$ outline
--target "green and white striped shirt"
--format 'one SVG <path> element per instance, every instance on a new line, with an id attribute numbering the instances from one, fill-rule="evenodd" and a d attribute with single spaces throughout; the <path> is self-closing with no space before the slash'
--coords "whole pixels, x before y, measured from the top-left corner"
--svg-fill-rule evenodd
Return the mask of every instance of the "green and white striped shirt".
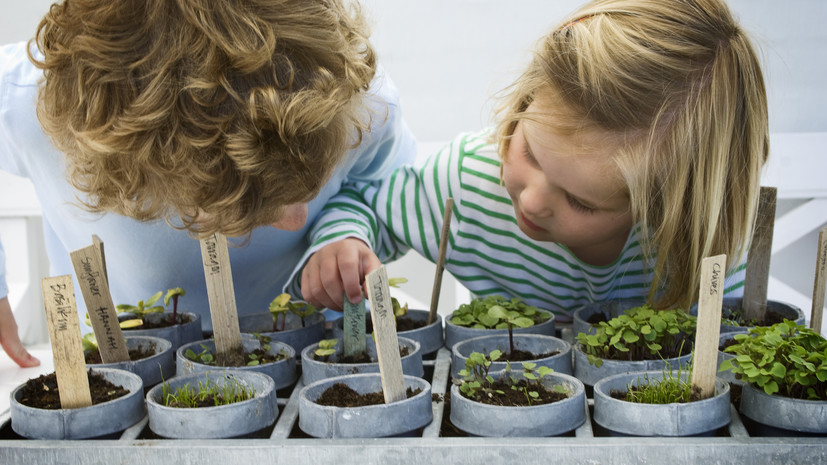
<path id="1" fill-rule="evenodd" d="M 348 184 L 328 204 L 309 234 L 311 246 L 302 262 L 324 245 L 348 237 L 357 237 L 369 243 L 382 262 L 394 260 L 412 248 L 434 263 L 437 259 L 445 200 L 449 197 L 455 198 L 444 268 L 475 295 L 482 296 L 497 294 L 524 299 L 527 303 L 554 312 L 561 321 L 568 321 L 573 310 L 587 303 L 625 298 L 646 298 L 651 280 L 651 268 L 645 267 L 638 237 L 639 228 L 633 228 L 616 262 L 606 266 L 594 266 L 582 262 L 565 247 L 557 243 L 535 241 L 524 235 L 517 226 L 511 201 L 500 181 L 500 162 L 495 145 L 487 142 L 488 131 L 462 134 L 437 153 L 396 170 L 389 179 L 380 182 Z M 728 298 L 742 296 L 745 265 L 741 265 L 727 277 L 725 294 Z M 297 269 L 287 292 L 300 295 Z"/>

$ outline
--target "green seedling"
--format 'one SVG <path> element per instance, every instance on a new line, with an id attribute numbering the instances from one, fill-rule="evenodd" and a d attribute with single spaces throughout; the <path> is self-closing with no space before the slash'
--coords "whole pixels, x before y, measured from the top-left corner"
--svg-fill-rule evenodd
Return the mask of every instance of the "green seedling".
<path id="1" fill-rule="evenodd" d="M 696 399 L 695 393 L 692 386 L 692 366 L 683 367 L 679 365 L 677 370 L 673 372 L 668 363 L 660 379 L 650 379 L 648 374 L 644 374 L 642 379 L 638 378 L 637 384 L 627 384 L 627 394 L 625 400 L 629 402 L 639 403 L 654 404 L 686 403 Z"/>
<path id="2" fill-rule="evenodd" d="M 502 296 L 496 295 L 485 297 L 476 298 L 467 304 L 463 304 L 453 312 L 450 321 L 454 325 L 478 329 L 508 329 L 509 322 L 501 317 L 505 313 L 511 321 L 513 326 L 519 318 L 524 317 L 533 324 L 520 327 L 527 327 L 544 322 L 551 317 L 549 313 L 538 309 L 537 307 L 528 305 L 518 298 L 507 299 Z M 496 306 L 501 307 L 502 310 L 495 310 L 493 314 L 489 310 Z M 523 325 L 528 321 L 520 320 Z"/>
<path id="3" fill-rule="evenodd" d="M 793 321 L 785 320 L 783 322 L 767 327 L 758 326 L 750 329 L 748 334 L 738 334 L 734 336 L 736 343 L 726 348 L 725 352 L 735 354 L 734 358 L 723 362 L 719 371 L 731 370 L 737 378 L 764 390 L 769 395 L 775 394 L 791 398 L 813 400 L 827 400 L 827 340 L 818 333 L 804 326 L 798 325 Z"/>
<path id="4" fill-rule="evenodd" d="M 178 305 L 178 298 L 185 295 L 185 290 L 180 287 L 176 287 L 167 291 L 164 297 L 164 305 L 168 307 L 171 299 L 173 303 L 173 315 L 172 320 L 174 323 L 178 323 L 177 315 Z"/>
<path id="5" fill-rule="evenodd" d="M 339 340 L 335 339 L 327 339 L 319 341 L 318 347 L 314 352 L 317 357 L 321 357 L 324 362 L 327 362 L 329 356 L 336 353 L 336 346 Z"/>
<path id="6" fill-rule="evenodd" d="M 523 371 L 522 376 L 528 382 L 524 384 L 520 384 L 518 378 L 511 376 L 511 389 L 522 392 L 524 395 L 529 406 L 535 401 L 539 399 L 540 380 L 544 377 L 554 372 L 554 370 L 546 366 L 537 367 L 537 364 L 532 362 L 522 362 Z M 565 394 L 569 394 L 569 391 L 562 385 L 558 384 L 553 387 L 554 392 Z M 507 366 L 507 371 L 510 371 L 510 362 Z"/>
<path id="7" fill-rule="evenodd" d="M 488 355 L 478 352 L 472 352 L 466 360 L 465 366 L 459 373 L 460 380 L 454 380 L 463 396 L 478 402 L 498 396 L 504 396 L 506 392 L 494 386 L 496 380 L 489 373 L 493 362 L 499 360 L 503 354 L 498 350 L 493 350 Z M 507 387 L 511 390 L 521 392 L 525 397 L 527 405 L 533 405 L 540 397 L 539 390 L 544 388 L 541 384 L 541 379 L 554 371 L 546 366 L 537 367 L 536 363 L 528 362 L 522 362 L 523 371 L 522 377 L 526 382 L 522 383 L 518 377 L 511 375 L 511 364 L 507 363 L 506 374 L 505 378 Z M 555 385 L 552 391 L 563 394 L 569 394 L 568 390 L 562 385 Z"/>
<path id="8" fill-rule="evenodd" d="M 664 358 L 663 353 L 679 353 L 685 340 L 691 340 L 695 334 L 696 318 L 679 309 L 655 310 L 646 304 L 628 310 L 623 314 L 606 322 L 599 322 L 595 334 L 578 333 L 577 340 L 587 355 L 589 363 L 598 367 L 602 366 L 602 359 L 627 360 L 655 360 Z"/>
<path id="9" fill-rule="evenodd" d="M 98 351 L 98 346 L 97 341 L 94 333 L 90 332 L 82 336 L 81 340 L 82 344 L 83 351 Z"/>
<path id="10" fill-rule="evenodd" d="M 401 305 L 399 301 L 396 297 L 391 297 L 393 311 L 395 319 L 397 318 L 404 317 L 408 312 L 408 303 Z M 409 281 L 405 278 L 389 278 L 388 283 L 390 287 L 399 288 L 399 284 L 403 284 Z"/>
<path id="11" fill-rule="evenodd" d="M 227 405 L 255 398 L 255 389 L 247 388 L 235 378 L 227 376 L 221 386 L 209 380 L 209 374 L 206 374 L 206 382 L 199 382 L 197 390 L 188 385 L 176 388 L 175 391 L 171 391 L 167 383 L 163 381 L 162 390 L 162 399 L 165 406 L 184 408 L 194 408 L 198 407 Z"/>
<path id="12" fill-rule="evenodd" d="M 273 331 L 284 331 L 286 323 L 286 315 L 288 311 L 297 315 L 301 318 L 302 327 L 305 327 L 306 318 L 315 313 L 317 309 L 308 303 L 303 301 L 293 301 L 289 293 L 282 293 L 271 301 L 268 309 L 273 319 Z M 279 318 L 281 315 L 281 325 L 278 325 Z"/>
<path id="13" fill-rule="evenodd" d="M 200 343 L 201 351 L 197 352 L 190 348 L 185 351 L 184 356 L 188 359 L 202 364 L 215 366 L 217 363 L 216 357 L 206 345 Z M 252 352 L 250 353 L 245 353 L 247 366 L 257 366 L 263 363 L 270 363 L 274 360 L 267 360 L 263 361 L 261 357 Z M 269 351 L 271 346 L 267 343 L 271 339 L 265 336 L 258 336 L 261 343 L 261 349 L 265 352 Z M 282 350 L 275 358 L 279 360 L 287 358 L 288 354 Z"/>

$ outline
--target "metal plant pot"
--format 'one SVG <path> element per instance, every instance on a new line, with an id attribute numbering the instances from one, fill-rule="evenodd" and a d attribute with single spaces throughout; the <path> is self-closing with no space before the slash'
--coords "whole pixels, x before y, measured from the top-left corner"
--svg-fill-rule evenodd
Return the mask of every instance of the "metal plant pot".
<path id="1" fill-rule="evenodd" d="M 239 326 L 241 331 L 245 333 L 256 333 L 268 337 L 272 340 L 285 343 L 293 347 L 295 353 L 298 357 L 304 348 L 323 339 L 325 328 L 325 317 L 319 311 L 305 318 L 304 327 L 300 317 L 292 313 L 286 313 L 285 329 L 280 331 L 273 331 L 273 319 L 269 312 L 239 315 Z"/>
<path id="2" fill-rule="evenodd" d="M 805 325 L 805 316 L 803 312 L 799 307 L 783 302 L 771 300 L 767 300 L 767 311 L 777 313 L 781 315 L 786 319 L 794 321 L 800 325 Z M 742 302 L 742 298 L 724 298 L 722 308 L 722 318 L 728 318 L 732 312 L 741 310 Z M 729 332 L 743 330 L 748 330 L 751 326 L 739 326 L 727 325 L 721 324 L 721 332 Z"/>
<path id="3" fill-rule="evenodd" d="M 199 438 L 204 439 L 237 437 L 246 435 L 272 425 L 278 414 L 278 408 L 275 384 L 269 376 L 259 372 L 231 370 L 216 370 L 176 377 L 151 389 L 147 394 L 147 406 L 150 429 L 157 435 L 168 438 Z M 194 408 L 181 408 L 164 406 L 163 395 L 165 387 L 171 392 L 186 385 L 197 390 L 199 383 L 214 383 L 220 386 L 234 380 L 248 389 L 253 388 L 256 395 L 250 399 L 236 403 L 218 406 Z"/>
<path id="4" fill-rule="evenodd" d="M 86 407 L 71 409 L 43 409 L 30 407 L 20 403 L 22 386 L 17 387 L 11 394 L 10 411 L 12 429 L 19 435 L 32 439 L 83 439 L 101 437 L 120 432 L 141 420 L 146 414 L 142 379 L 136 374 L 118 369 L 97 367 L 91 368 L 92 372 L 102 375 L 106 380 L 129 391 L 129 394 L 110 401 Z"/>
<path id="5" fill-rule="evenodd" d="M 443 319 L 442 315 L 436 315 L 435 319 L 430 325 L 426 325 L 412 330 L 398 331 L 398 335 L 419 342 L 423 355 L 427 355 L 435 352 L 443 346 L 444 342 Z M 429 315 L 429 311 L 425 310 L 408 310 L 406 317 L 414 321 L 423 322 L 427 322 Z M 343 317 L 334 322 L 333 327 L 333 334 L 334 338 L 343 339 Z M 371 318 L 369 310 L 365 317 L 368 322 Z"/>
<path id="6" fill-rule="evenodd" d="M 716 380 L 714 397 L 687 403 L 653 404 L 633 403 L 611 397 L 611 391 L 626 391 L 628 385 L 637 385 L 647 376 L 650 381 L 663 379 L 664 371 L 649 371 L 620 374 L 605 378 L 594 385 L 594 419 L 597 424 L 618 435 L 645 436 L 688 436 L 708 434 L 730 423 L 730 392 L 728 383 L 720 379 Z"/>
<path id="7" fill-rule="evenodd" d="M 481 403 L 467 398 L 462 395 L 457 385 L 451 386 L 451 405 L 450 420 L 453 425 L 472 435 L 490 437 L 537 437 L 556 436 L 570 432 L 584 423 L 586 419 L 586 398 L 583 383 L 572 376 L 560 373 L 552 373 L 541 378 L 541 383 L 548 388 L 552 388 L 556 385 L 564 385 L 572 394 L 566 399 L 551 403 L 528 406 L 498 406 Z M 492 374 L 495 379 L 505 375 L 505 370 Z"/>
<path id="8" fill-rule="evenodd" d="M 556 355 L 529 360 L 539 366 L 547 366 L 556 372 L 571 375 L 572 371 L 572 347 L 570 343 L 556 337 L 536 334 L 513 334 L 515 349 L 536 354 L 558 351 Z M 509 338 L 507 334 L 501 335 L 483 336 L 465 340 L 454 345 L 452 349 L 451 373 L 453 378 L 458 378 L 458 374 L 465 366 L 466 361 L 472 352 L 487 354 L 496 349 L 506 352 L 509 350 Z M 490 371 L 504 370 L 509 362 L 501 361 L 494 361 L 491 366 Z M 519 362 L 513 362 L 511 367 L 520 368 Z"/>
<path id="9" fill-rule="evenodd" d="M 227 367 L 227 369 L 265 373 L 274 380 L 276 389 L 282 389 L 295 383 L 298 377 L 296 367 L 295 353 L 291 345 L 277 341 L 270 341 L 267 354 L 275 356 L 283 352 L 287 354 L 286 358 L 275 362 L 249 366 Z M 177 375 L 181 376 L 193 373 L 218 370 L 223 368 L 194 361 L 184 356 L 189 348 L 198 354 L 203 349 L 202 345 L 208 349 L 211 353 L 216 354 L 215 340 L 204 340 L 187 344 L 179 348 L 176 354 Z M 242 337 L 242 343 L 245 351 L 252 351 L 260 348 L 261 344 L 259 340 L 253 337 Z"/>
<path id="10" fill-rule="evenodd" d="M 326 361 L 316 360 L 314 355 L 319 343 L 306 347 L 301 353 L 302 381 L 306 385 L 331 377 L 363 373 L 379 373 L 379 367 L 378 360 L 371 363 L 342 363 L 338 362 L 343 353 L 343 341 L 340 339 L 336 347 L 337 352 L 329 356 Z M 402 337 L 398 337 L 399 346 L 408 348 L 408 355 L 401 357 L 402 370 L 405 375 L 420 377 L 424 376 L 421 347 L 418 342 Z M 366 337 L 366 349 L 371 360 L 377 360 L 376 346 L 372 338 Z"/>
<path id="11" fill-rule="evenodd" d="M 581 380 L 586 386 L 593 386 L 602 379 L 614 375 L 633 372 L 654 371 L 652 370 L 662 371 L 666 369 L 676 369 L 679 367 L 686 367 L 691 362 L 692 354 L 690 353 L 680 357 L 675 357 L 663 359 L 635 361 L 625 361 L 606 359 L 602 359 L 603 363 L 599 368 L 588 362 L 588 355 L 584 352 L 579 344 L 573 344 L 574 362 L 574 376 Z"/>
<path id="12" fill-rule="evenodd" d="M 394 403 L 355 407 L 346 407 L 324 406 L 315 402 L 325 390 L 337 383 L 343 383 L 358 393 L 363 394 L 382 391 L 381 375 L 377 373 L 368 373 L 327 378 L 305 386 L 299 394 L 299 427 L 306 433 L 317 438 L 375 438 L 407 435 L 429 424 L 433 418 L 431 395 L 431 385 L 423 379 L 411 376 L 404 376 L 405 387 L 413 390 L 422 389 L 418 394 Z"/>
<path id="13" fill-rule="evenodd" d="M 165 327 L 146 329 L 130 329 L 124 330 L 124 335 L 126 339 L 132 336 L 150 336 L 162 338 L 171 342 L 173 352 L 178 349 L 181 345 L 194 341 L 203 340 L 203 335 L 201 325 L 201 315 L 194 313 L 183 313 L 179 312 L 179 316 L 189 316 L 190 322 Z M 149 322 L 156 322 L 170 315 L 169 313 L 150 313 L 143 318 Z"/>
<path id="14" fill-rule="evenodd" d="M 163 380 L 173 377 L 175 373 L 175 354 L 172 348 L 172 344 L 169 340 L 152 336 L 138 336 L 127 333 L 126 344 L 127 350 L 134 350 L 143 347 L 150 347 L 154 345 L 155 354 L 142 359 L 111 363 L 86 364 L 90 367 L 111 368 L 124 370 L 137 374 L 143 381 L 144 389 L 149 389 Z"/>
<path id="15" fill-rule="evenodd" d="M 820 435 L 827 434 L 827 401 L 795 399 L 778 395 L 769 395 L 749 383 L 745 383 L 742 389 L 740 407 L 740 412 L 745 416 L 758 423 L 756 430 L 762 436 L 793 436 L 799 433 L 807 433 Z"/>

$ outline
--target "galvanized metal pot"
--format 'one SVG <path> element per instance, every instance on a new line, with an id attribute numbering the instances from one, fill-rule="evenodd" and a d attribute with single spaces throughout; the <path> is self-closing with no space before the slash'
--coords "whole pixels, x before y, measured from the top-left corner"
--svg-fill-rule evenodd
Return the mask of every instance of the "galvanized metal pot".
<path id="1" fill-rule="evenodd" d="M 380 373 L 367 373 L 334 377 L 321 380 L 305 386 L 300 393 L 299 402 L 299 427 L 306 433 L 317 438 L 373 438 L 409 435 L 416 430 L 429 424 L 433 418 L 430 383 L 418 377 L 404 376 L 405 387 L 413 390 L 422 389 L 418 394 L 394 403 L 355 407 L 346 407 L 324 406 L 315 402 L 325 390 L 337 383 L 343 383 L 358 393 L 363 394 L 383 391 Z"/>

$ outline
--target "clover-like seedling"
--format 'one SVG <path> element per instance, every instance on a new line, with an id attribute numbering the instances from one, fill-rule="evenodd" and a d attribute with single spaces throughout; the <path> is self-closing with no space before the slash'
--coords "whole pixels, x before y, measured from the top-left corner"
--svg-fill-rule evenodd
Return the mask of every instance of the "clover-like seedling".
<path id="1" fill-rule="evenodd" d="M 546 376 L 554 372 L 554 370 L 546 366 L 537 366 L 537 364 L 532 362 L 521 362 L 523 370 L 522 376 L 527 382 L 521 385 L 516 377 L 510 376 L 512 390 L 519 391 L 523 393 L 529 406 L 536 400 L 540 398 L 539 390 L 541 385 L 541 379 Z M 569 390 L 561 384 L 556 384 L 553 388 L 554 392 L 569 395 Z M 511 372 L 511 364 L 507 364 L 506 372 Z"/>
<path id="2" fill-rule="evenodd" d="M 492 396 L 495 394 L 503 394 L 502 390 L 493 389 L 494 378 L 489 373 L 492 363 L 497 360 L 502 356 L 502 352 L 498 350 L 493 350 L 488 355 L 478 352 L 471 352 L 465 362 L 465 366 L 459 373 L 461 380 L 457 382 L 460 392 L 466 397 L 470 399 L 477 400 L 482 396 Z"/>
<path id="3" fill-rule="evenodd" d="M 628 309 L 624 314 L 607 321 L 599 323 L 594 334 L 579 333 L 576 338 L 588 358 L 589 363 L 598 367 L 602 366 L 602 359 L 629 360 L 655 360 L 663 358 L 662 353 L 674 353 L 679 352 L 684 342 L 692 338 L 695 332 L 696 318 L 679 309 L 655 310 L 646 305 Z"/>
<path id="4" fill-rule="evenodd" d="M 318 346 L 314 353 L 317 357 L 321 357 L 323 361 L 327 361 L 329 356 L 337 352 L 335 348 L 338 342 L 338 339 L 327 339 L 319 341 Z"/>
<path id="5" fill-rule="evenodd" d="M 813 400 L 827 400 L 827 340 L 817 332 L 787 319 L 782 322 L 768 327 L 758 326 L 751 328 L 747 334 L 738 334 L 734 336 L 736 343 L 726 348 L 725 352 L 735 354 L 734 358 L 722 362 L 719 371 L 731 370 L 737 378 L 764 390 L 767 395 L 775 394 L 791 398 Z"/>
<path id="6" fill-rule="evenodd" d="M 493 305 L 488 309 L 487 316 L 491 318 L 495 318 L 499 321 L 493 326 L 497 329 L 502 329 L 503 324 L 507 328 L 509 339 L 509 354 L 514 352 L 513 330 L 514 326 L 522 328 L 527 328 L 534 325 L 534 320 L 522 314 L 521 312 L 513 310 L 508 310 L 504 307 L 500 305 Z"/>
<path id="7" fill-rule="evenodd" d="M 495 310 L 494 314 L 489 313 L 490 309 L 497 305 L 510 315 L 514 311 L 519 315 L 510 317 L 512 321 L 516 321 L 519 317 L 524 317 L 531 321 L 533 325 L 539 324 L 551 318 L 549 313 L 527 304 L 518 298 L 507 299 L 499 295 L 475 298 L 469 304 L 463 304 L 453 312 L 450 321 L 454 325 L 478 329 L 504 329 L 508 328 L 508 322 L 502 319 L 499 310 Z"/>

